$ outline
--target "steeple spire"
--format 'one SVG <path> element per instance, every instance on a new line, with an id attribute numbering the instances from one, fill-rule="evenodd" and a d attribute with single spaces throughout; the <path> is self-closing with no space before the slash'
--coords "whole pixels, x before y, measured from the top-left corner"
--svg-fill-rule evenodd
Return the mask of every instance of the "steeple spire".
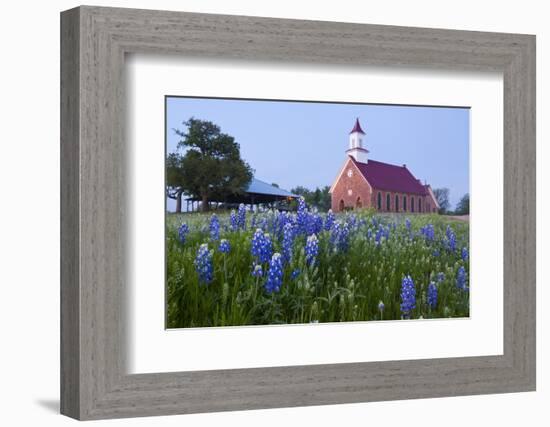
<path id="1" fill-rule="evenodd" d="M 363 141 L 365 133 L 362 129 L 358 118 L 356 118 L 355 124 L 349 135 L 349 147 L 347 151 L 348 155 L 352 156 L 357 162 L 362 163 L 367 163 L 368 159 L 368 151 L 363 145 Z"/>
<path id="2" fill-rule="evenodd" d="M 359 133 L 364 135 L 365 133 L 362 129 L 359 120 L 359 119 L 357 116 L 354 127 L 353 128 L 350 132 L 350 134 L 355 133 Z"/>

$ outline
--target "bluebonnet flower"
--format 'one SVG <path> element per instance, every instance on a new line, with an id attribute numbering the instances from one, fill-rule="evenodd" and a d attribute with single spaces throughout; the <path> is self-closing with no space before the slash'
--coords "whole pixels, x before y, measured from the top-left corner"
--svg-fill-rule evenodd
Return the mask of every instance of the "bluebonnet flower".
<path id="1" fill-rule="evenodd" d="M 456 284 L 457 288 L 461 289 L 462 290 L 466 290 L 466 274 L 465 270 L 463 266 L 460 266 L 457 272 Z"/>
<path id="2" fill-rule="evenodd" d="M 439 282 L 443 282 L 445 279 L 445 274 L 443 272 L 439 272 L 437 275 L 437 281 Z"/>
<path id="3" fill-rule="evenodd" d="M 350 231 L 348 223 L 344 223 L 336 222 L 331 230 L 330 240 L 331 244 L 334 248 L 338 250 L 345 251 L 348 249 L 349 241 L 349 235 Z"/>
<path id="4" fill-rule="evenodd" d="M 263 276 L 263 273 L 262 266 L 259 264 L 254 263 L 253 266 L 252 272 L 252 276 L 257 278 Z"/>
<path id="5" fill-rule="evenodd" d="M 409 232 L 411 229 L 411 222 L 409 218 L 406 218 L 405 222 L 406 228 Z"/>
<path id="6" fill-rule="evenodd" d="M 218 246 L 219 251 L 226 254 L 230 252 L 230 248 L 231 248 L 229 241 L 225 239 L 223 239 L 220 241 L 219 248 Z"/>
<path id="7" fill-rule="evenodd" d="M 432 224 L 427 224 L 427 225 L 421 228 L 420 231 L 423 236 L 424 234 L 425 239 L 429 241 L 433 241 L 435 237 L 435 232 L 434 228 Z"/>
<path id="8" fill-rule="evenodd" d="M 260 262 L 263 263 L 269 262 L 273 252 L 273 248 L 271 239 L 269 234 L 265 233 L 264 235 L 262 249 L 260 253 Z"/>
<path id="9" fill-rule="evenodd" d="M 463 247 L 461 252 L 461 256 L 463 260 L 463 261 L 467 261 L 469 257 L 469 253 L 467 248 Z"/>
<path id="10" fill-rule="evenodd" d="M 268 275 L 266 282 L 264 286 L 267 293 L 279 292 L 282 284 L 283 272 L 281 257 L 280 253 L 274 253 L 269 264 L 269 268 Z"/>
<path id="11" fill-rule="evenodd" d="M 438 290 L 437 287 L 434 282 L 430 282 L 428 286 L 427 293 L 427 302 L 428 306 L 432 309 L 435 309 L 437 305 L 438 294 Z"/>
<path id="12" fill-rule="evenodd" d="M 405 276 L 402 281 L 401 294 L 401 303 L 400 307 L 402 314 L 404 318 L 410 318 L 411 312 L 416 306 L 416 291 L 414 283 L 410 276 Z"/>
<path id="13" fill-rule="evenodd" d="M 274 225 L 274 232 L 278 235 L 282 235 L 284 228 L 288 221 L 287 217 L 287 213 L 283 211 L 278 213 L 275 218 Z"/>
<path id="14" fill-rule="evenodd" d="M 296 269 L 292 271 L 291 276 L 291 280 L 295 280 L 300 274 L 300 269 Z"/>
<path id="15" fill-rule="evenodd" d="M 300 197 L 298 200 L 297 218 L 296 219 L 297 221 L 298 233 L 305 233 L 306 231 L 308 219 L 308 215 L 307 208 L 304 197 Z"/>
<path id="16" fill-rule="evenodd" d="M 244 230 L 246 227 L 246 210 L 245 206 L 242 202 L 239 206 L 238 210 L 237 219 L 237 227 Z"/>
<path id="17" fill-rule="evenodd" d="M 332 228 L 335 221 L 335 216 L 332 210 L 331 208 L 327 213 L 324 225 L 324 229 L 328 231 Z"/>
<path id="18" fill-rule="evenodd" d="M 382 237 L 386 237 L 386 240 L 389 236 L 389 233 L 386 233 L 383 226 L 381 225 L 379 225 L 375 235 L 375 241 L 378 246 L 381 242 Z"/>
<path id="19" fill-rule="evenodd" d="M 432 254 L 434 257 L 438 257 L 440 255 L 440 251 L 437 249 L 435 249 Z"/>
<path id="20" fill-rule="evenodd" d="M 251 247 L 251 254 L 256 257 L 259 258 L 262 250 L 264 233 L 263 232 L 260 228 L 257 228 L 252 238 Z"/>
<path id="21" fill-rule="evenodd" d="M 260 263 L 268 262 L 271 257 L 272 253 L 272 243 L 269 234 L 265 233 L 260 229 L 258 228 L 254 234 L 252 240 L 251 253 L 258 259 Z"/>
<path id="22" fill-rule="evenodd" d="M 345 251 L 348 249 L 349 243 L 350 231 L 349 227 L 347 223 L 344 223 L 342 227 L 340 228 L 340 232 L 338 238 L 338 246 L 340 250 Z"/>
<path id="23" fill-rule="evenodd" d="M 367 238 L 369 241 L 372 237 L 372 230 L 369 228 L 367 231 Z"/>
<path id="24" fill-rule="evenodd" d="M 308 236 L 305 247 L 306 259 L 307 264 L 311 266 L 315 265 L 319 250 L 319 245 L 317 237 L 314 233 L 313 235 Z"/>
<path id="25" fill-rule="evenodd" d="M 323 222 L 322 217 L 316 212 L 315 212 L 307 214 L 306 233 L 308 235 L 317 234 L 321 232 L 323 227 Z"/>
<path id="26" fill-rule="evenodd" d="M 215 214 L 212 214 L 210 221 L 209 229 L 210 231 L 210 238 L 215 241 L 219 240 L 220 236 L 220 224 L 218 218 Z"/>
<path id="27" fill-rule="evenodd" d="M 354 229 L 356 227 L 357 223 L 357 219 L 356 215 L 352 214 L 347 218 L 347 221 L 346 221 L 349 225 L 351 229 Z"/>
<path id="28" fill-rule="evenodd" d="M 199 282 L 203 283 L 208 284 L 212 281 L 213 277 L 213 273 L 212 254 L 208 247 L 208 244 L 204 243 L 199 247 L 194 263 L 196 271 L 199 277 Z"/>
<path id="29" fill-rule="evenodd" d="M 267 231 L 268 227 L 268 221 L 266 216 L 262 216 L 260 219 L 260 223 L 259 227 L 264 231 Z"/>
<path id="30" fill-rule="evenodd" d="M 282 250 L 283 262 L 288 265 L 292 260 L 293 251 L 294 233 L 293 227 L 291 223 L 286 223 L 283 229 L 283 235 Z"/>
<path id="31" fill-rule="evenodd" d="M 447 243 L 449 250 L 453 251 L 454 252 L 456 248 L 456 237 L 452 229 L 448 224 L 446 230 Z"/>
<path id="32" fill-rule="evenodd" d="M 380 312 L 382 314 L 385 308 L 385 306 L 383 302 L 383 301 L 380 300 L 378 304 L 378 309 Z"/>
<path id="33" fill-rule="evenodd" d="M 338 243 L 338 240 L 340 232 L 341 225 L 339 222 L 335 222 L 331 230 L 330 231 L 330 237 L 329 239 L 332 246 L 336 247 Z"/>
<path id="34" fill-rule="evenodd" d="M 230 221 L 231 229 L 232 231 L 236 231 L 238 228 L 238 223 L 237 216 L 234 210 L 231 210 L 230 217 Z"/>
<path id="35" fill-rule="evenodd" d="M 189 232 L 189 228 L 187 224 L 186 223 L 182 223 L 178 229 L 178 233 L 179 241 L 183 244 L 185 244 L 186 237 Z"/>

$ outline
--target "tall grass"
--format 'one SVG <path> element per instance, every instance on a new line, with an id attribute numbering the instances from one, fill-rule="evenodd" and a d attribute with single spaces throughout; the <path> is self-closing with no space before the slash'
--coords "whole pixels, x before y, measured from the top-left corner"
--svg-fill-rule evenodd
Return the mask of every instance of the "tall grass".
<path id="1" fill-rule="evenodd" d="M 209 230 L 210 214 L 168 214 L 166 229 L 167 299 L 167 324 L 168 328 L 358 321 L 402 319 L 401 288 L 404 276 L 410 276 L 414 281 L 416 293 L 416 306 L 407 317 L 415 318 L 469 317 L 469 290 L 457 287 L 457 271 L 462 265 L 468 278 L 469 260 L 461 251 L 469 249 L 469 226 L 467 222 L 457 221 L 435 215 L 379 215 L 366 211 L 336 215 L 336 222 L 349 225 L 349 242 L 346 249 L 337 248 L 332 238 L 334 231 L 324 229 L 316 234 L 319 242 L 319 251 L 314 265 L 307 265 L 305 251 L 306 233 L 298 234 L 294 240 L 292 262 L 284 267 L 282 285 L 279 292 L 268 293 L 264 287 L 269 263 L 263 263 L 263 277 L 252 276 L 253 265 L 257 261 L 251 252 L 251 241 L 256 227 L 260 227 L 272 237 L 274 252 L 282 252 L 282 234 L 278 225 L 278 213 L 270 211 L 247 215 L 245 228 L 235 229 L 231 225 L 229 214 L 217 214 L 221 224 L 220 237 L 229 241 L 231 249 L 226 255 L 218 250 L 219 242 L 211 240 Z M 194 263 L 199 246 L 206 242 L 212 252 L 213 280 L 209 283 L 200 282 Z M 433 281 L 437 288 L 437 305 L 430 307 L 427 300 L 427 286 Z M 179 240 L 178 229 L 182 221 L 190 227 L 184 243 Z M 456 248 L 451 250 L 446 232 L 448 225 L 456 237 Z M 433 225 L 434 237 L 431 241 L 421 230 L 428 224 Z M 387 237 L 376 238 L 378 229 L 383 229 Z M 383 302 L 383 311 L 378 305 Z"/>

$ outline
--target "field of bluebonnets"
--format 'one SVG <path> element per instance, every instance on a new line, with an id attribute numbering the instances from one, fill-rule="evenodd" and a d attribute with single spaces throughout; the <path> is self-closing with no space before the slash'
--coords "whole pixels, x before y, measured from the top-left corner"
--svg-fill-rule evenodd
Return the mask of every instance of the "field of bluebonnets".
<path id="1" fill-rule="evenodd" d="M 356 211 L 335 215 L 331 212 L 324 214 L 308 209 L 302 199 L 295 213 L 266 210 L 259 212 L 248 212 L 244 206 L 230 213 L 186 214 L 168 214 L 167 219 L 166 242 L 167 276 L 167 328 L 359 321 L 461 317 L 469 317 L 469 226 L 467 222 L 436 215 L 380 215 L 368 210 Z"/>

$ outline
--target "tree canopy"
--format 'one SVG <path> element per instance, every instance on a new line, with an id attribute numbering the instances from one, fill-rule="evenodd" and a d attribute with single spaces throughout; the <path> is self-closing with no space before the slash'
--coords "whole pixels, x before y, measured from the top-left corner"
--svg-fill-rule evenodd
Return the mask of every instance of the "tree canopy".
<path id="1" fill-rule="evenodd" d="M 450 193 L 448 188 L 438 188 L 433 190 L 434 195 L 439 206 L 439 213 L 441 214 L 446 214 L 450 207 L 449 194 Z"/>
<path id="2" fill-rule="evenodd" d="M 469 213 L 469 193 L 466 193 L 460 200 L 457 205 L 455 212 L 455 214 L 460 215 L 468 215 Z"/>
<path id="3" fill-rule="evenodd" d="M 233 137 L 222 132 L 218 126 L 211 122 L 191 118 L 184 123 L 186 130 L 174 129 L 175 133 L 181 138 L 176 147 L 185 154 L 172 153 L 167 156 L 166 169 L 167 195 L 178 200 L 181 212 L 181 195 L 185 193 L 202 200 L 202 210 L 209 210 L 209 199 L 223 200 L 230 195 L 243 193 L 253 176 L 253 169 L 240 157 L 240 147 Z"/>
<path id="4" fill-rule="evenodd" d="M 325 186 L 314 190 L 309 190 L 308 188 L 301 186 L 292 189 L 291 192 L 304 197 L 304 199 L 308 205 L 313 206 L 317 208 L 321 211 L 328 211 L 331 206 L 331 196 L 329 192 L 330 188 L 329 186 Z"/>

